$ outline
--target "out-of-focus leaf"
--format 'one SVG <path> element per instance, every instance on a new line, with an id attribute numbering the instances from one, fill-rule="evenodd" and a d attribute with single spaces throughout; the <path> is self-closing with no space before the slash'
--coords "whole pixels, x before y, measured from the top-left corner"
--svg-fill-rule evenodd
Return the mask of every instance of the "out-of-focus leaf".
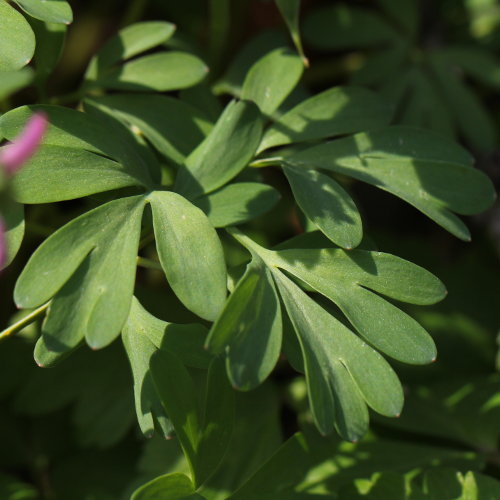
<path id="1" fill-rule="evenodd" d="M 178 473 L 173 473 L 156 478 L 142 486 L 133 493 L 131 500 L 193 500 L 205 498 L 196 493 L 192 482 L 186 475 Z"/>
<path id="2" fill-rule="evenodd" d="M 304 37 L 313 47 L 326 50 L 336 49 L 373 47 L 390 43 L 398 38 L 397 32 L 381 17 L 374 11 L 358 7 L 352 7 L 345 4 L 329 6 L 314 10 L 306 19 L 304 25 Z"/>
<path id="3" fill-rule="evenodd" d="M 270 115 L 275 111 L 296 86 L 303 72 L 303 65 L 301 59 L 294 53 L 287 49 L 281 48 L 269 53 L 257 61 L 250 69 L 244 81 L 241 96 L 242 99 L 249 100 L 257 104 L 263 114 Z"/>
<path id="4" fill-rule="evenodd" d="M 347 88 L 335 87 L 305 100 L 279 118 L 265 133 L 259 148 L 259 152 L 274 146 L 330 137 L 369 130 L 387 125 L 390 121 L 392 116 L 392 111 L 378 96 L 369 90 L 353 87 Z"/>
<path id="5" fill-rule="evenodd" d="M 73 20 L 73 14 L 70 4 L 64 0 L 14 0 L 23 10 L 31 16 L 42 21 L 51 23 L 70 24 Z"/>
<path id="6" fill-rule="evenodd" d="M 159 258 L 170 285 L 183 304 L 202 318 L 212 321 L 216 318 L 222 309 L 226 296 L 226 269 L 222 247 L 216 232 L 204 213 L 177 193 L 156 191 L 150 195 L 155 233 Z"/>
<path id="7" fill-rule="evenodd" d="M 194 198 L 202 194 L 211 192 L 222 186 L 237 175 L 247 164 L 253 156 L 261 139 L 263 123 L 263 118 L 256 105 L 250 102 L 242 101 L 238 102 L 232 101 L 227 107 L 208 136 L 188 157 L 185 162 L 185 166 L 180 168 L 174 190 L 190 198 Z"/>
<path id="8" fill-rule="evenodd" d="M 487 51 L 473 47 L 462 46 L 455 46 L 443 49 L 438 52 L 451 63 L 458 66 L 471 77 L 479 81 L 484 84 L 492 87 L 498 89 L 500 88 L 500 61 L 494 55 Z"/>
<path id="9" fill-rule="evenodd" d="M 473 146 L 482 150 L 489 151 L 493 149 L 496 143 L 496 137 L 497 135 L 494 123 L 478 98 L 461 80 L 459 75 L 454 71 L 451 62 L 446 59 L 442 54 L 433 54 L 429 59 L 431 63 L 433 71 L 437 78 L 441 87 L 443 99 L 447 102 L 449 108 L 453 114 L 460 130 L 464 136 Z"/>
<path id="10" fill-rule="evenodd" d="M 184 366 L 177 357 L 167 351 L 160 350 L 153 356 L 151 367 L 154 380 L 166 411 L 173 423 L 176 432 L 190 465 L 196 488 L 204 483 L 217 469 L 226 452 L 232 432 L 234 407 L 233 392 L 228 383 L 223 365 L 220 360 L 215 359 L 209 369 L 205 394 L 203 403 L 198 403 L 194 382 Z"/>
<path id="11" fill-rule="evenodd" d="M 491 181 L 481 172 L 471 167 L 472 160 L 467 152 L 454 143 L 428 131 L 398 126 L 368 133 L 363 133 L 309 148 L 285 158 L 288 164 L 309 168 L 313 167 L 330 170 L 350 176 L 376 186 L 392 193 L 414 206 L 457 237 L 466 240 L 471 238 L 464 223 L 452 212 L 467 215 L 481 212 L 491 206 L 496 196 Z"/>
<path id="12" fill-rule="evenodd" d="M 116 69 L 111 69 L 97 79 L 96 84 L 110 89 L 144 91 L 151 90 L 162 92 L 181 89 L 195 85 L 205 78 L 208 70 L 205 64 L 197 57 L 191 54 L 183 52 L 172 51 L 170 52 L 162 52 L 135 59 Z"/>
<path id="13" fill-rule="evenodd" d="M 417 1 L 413 0 L 378 0 L 378 2 L 384 11 L 395 21 L 404 29 L 404 34 L 414 37 L 418 28 L 419 22 L 419 6 Z"/>
<path id="14" fill-rule="evenodd" d="M 87 70 L 86 79 L 91 80 L 96 80 L 110 68 L 117 63 L 131 58 L 141 53 L 156 47 L 167 41 L 175 33 L 175 26 L 167 22 L 150 21 L 144 22 L 136 23 L 121 30 L 105 44 L 91 61 Z"/>
<path id="15" fill-rule="evenodd" d="M 215 85 L 213 90 L 217 93 L 228 93 L 236 97 L 240 96 L 242 87 L 248 71 L 252 65 L 271 51 L 283 46 L 286 42 L 286 37 L 279 32 L 273 31 L 268 31 L 258 34 L 250 39 L 250 40 L 237 55 L 222 78 Z"/>
<path id="16" fill-rule="evenodd" d="M 274 368 L 280 354 L 282 329 L 280 305 L 273 281 L 268 270 L 259 260 L 254 260 L 230 296 L 221 315 L 217 319 L 210 332 L 206 345 L 216 354 L 226 350 L 227 356 L 227 368 L 230 379 L 233 385 L 241 389 L 248 390 L 253 388 L 264 381 Z"/>
<path id="17" fill-rule="evenodd" d="M 292 39 L 297 50 L 306 66 L 308 65 L 308 61 L 304 53 L 299 31 L 300 0 L 275 0 L 278 7 L 288 27 Z"/>
<path id="18" fill-rule="evenodd" d="M 39 494 L 35 487 L 27 483 L 21 481 L 15 477 L 2 473 L 0 475 L 0 497 L 4 500 L 35 500 L 39 499 Z"/>
<path id="19" fill-rule="evenodd" d="M 14 71 L 19 69 L 28 64 L 33 56 L 35 49 L 35 36 L 29 24 L 23 16 L 6 2 L 1 0 L 0 5 L 0 72 Z"/>
<path id="20" fill-rule="evenodd" d="M 106 107 L 115 115 L 126 123 L 135 127 L 164 155 L 176 163 L 181 164 L 185 158 L 204 138 L 210 132 L 212 125 L 202 113 L 180 100 L 167 96 L 144 94 L 117 94 L 103 97 L 96 98 L 91 101 L 100 107 Z"/>
<path id="21" fill-rule="evenodd" d="M 34 60 L 36 67 L 36 79 L 37 83 L 42 84 L 47 80 L 58 63 L 63 50 L 66 37 L 67 27 L 65 24 L 60 24 L 49 22 L 45 22 L 35 19 L 31 19 L 30 23 L 35 33 L 36 39 L 36 47 L 34 56 Z"/>
<path id="22" fill-rule="evenodd" d="M 290 183 L 295 200 L 304 213 L 329 239 L 343 248 L 352 249 L 360 243 L 363 235 L 361 217 L 354 202 L 347 192 L 335 181 L 326 175 L 314 170 L 284 166 L 284 171 Z"/>
<path id="23" fill-rule="evenodd" d="M 18 252 L 24 237 L 25 228 L 24 213 L 23 205 L 13 202 L 9 202 L 5 207 L 1 215 L 4 221 L 6 230 L 5 236 L 7 248 L 7 257 L 4 263 L 3 268 L 7 267 L 12 261 L 14 259 Z"/>
<path id="24" fill-rule="evenodd" d="M 193 203 L 203 210 L 207 215 L 210 221 L 214 227 L 224 227 L 244 223 L 265 213 L 272 209 L 275 204 L 279 201 L 280 197 L 279 192 L 270 186 L 265 184 L 249 182 L 239 182 L 222 187 L 216 191 L 204 196 L 195 199 Z"/>
<path id="25" fill-rule="evenodd" d="M 31 68 L 24 68 L 17 71 L 0 71 L 0 99 L 3 99 L 16 92 L 26 86 L 32 81 L 34 74 Z"/>

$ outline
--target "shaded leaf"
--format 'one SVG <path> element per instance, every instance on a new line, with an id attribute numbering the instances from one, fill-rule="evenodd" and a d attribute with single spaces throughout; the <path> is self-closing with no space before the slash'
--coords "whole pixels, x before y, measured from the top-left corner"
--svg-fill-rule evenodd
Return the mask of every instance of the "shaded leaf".
<path id="1" fill-rule="evenodd" d="M 305 65 L 308 66 L 308 61 L 304 53 L 300 36 L 299 29 L 300 0 L 276 0 L 276 3 L 288 27 L 290 34 L 295 46 Z"/>
<path id="2" fill-rule="evenodd" d="M 330 137 L 368 130 L 386 125 L 390 122 L 392 113 L 389 107 L 374 93 L 365 89 L 353 87 L 348 88 L 336 87 L 325 91 L 305 100 L 280 117 L 266 132 L 259 147 L 259 152 L 272 147 L 286 144 Z"/>
<path id="3" fill-rule="evenodd" d="M 216 354 L 226 350 L 228 375 L 233 385 L 239 389 L 248 390 L 257 386 L 267 378 L 276 364 L 280 353 L 282 329 L 280 305 L 274 285 L 269 272 L 264 265 L 257 260 L 254 260 L 230 296 L 223 311 L 214 324 L 207 339 L 207 346 Z"/>
<path id="4" fill-rule="evenodd" d="M 215 227 L 223 227 L 240 224 L 255 218 L 267 212 L 273 208 L 279 200 L 280 196 L 279 192 L 270 186 L 265 184 L 250 182 L 239 182 L 222 187 L 216 191 L 204 196 L 195 199 L 193 203 L 204 211 L 207 215 L 211 223 Z"/>
<path id="5" fill-rule="evenodd" d="M 346 138 L 311 147 L 286 158 L 288 164 L 309 168 L 313 167 L 330 170 L 347 175 L 371 184 L 390 192 L 410 203 L 454 235 L 465 240 L 469 239 L 469 233 L 463 222 L 452 213 L 471 214 L 480 212 L 488 208 L 496 197 L 490 180 L 481 172 L 471 167 L 472 161 L 468 153 L 457 145 L 433 133 L 422 130 L 396 126 L 377 131 L 359 134 Z"/>
<path id="6" fill-rule="evenodd" d="M 204 499 L 201 495 L 197 494 L 191 481 L 186 475 L 178 473 L 174 473 L 161 476 L 156 478 L 142 486 L 133 493 L 131 500 L 191 500 Z"/>
<path id="7" fill-rule="evenodd" d="M 175 430 L 189 463 L 196 487 L 203 484 L 216 470 L 226 451 L 230 439 L 233 422 L 233 392 L 227 381 L 222 363 L 218 360 L 214 360 L 209 368 L 205 397 L 201 414 L 193 380 L 184 366 L 176 357 L 168 352 L 159 350 L 153 357 L 151 366 L 154 380 L 160 395 L 162 402 L 174 425 Z"/>
<path id="8" fill-rule="evenodd" d="M 7 250 L 7 256 L 3 266 L 3 268 L 7 267 L 12 261 L 14 259 L 18 252 L 24 237 L 25 228 L 24 213 L 23 205 L 13 202 L 9 202 L 3 207 L 3 211 L 1 215 L 4 221 L 6 231 L 5 235 Z"/>
<path id="9" fill-rule="evenodd" d="M 24 68 L 17 71 L 8 71 L 0 70 L 0 99 L 3 99 L 16 92 L 26 86 L 32 81 L 34 74 L 31 68 Z"/>
<path id="10" fill-rule="evenodd" d="M 381 17 L 375 11 L 359 7 L 352 7 L 344 4 L 315 9 L 306 19 L 304 25 L 304 37 L 313 47 L 326 50 L 352 48 L 372 47 L 378 45 L 388 44 L 398 38 L 397 32 Z"/>
<path id="11" fill-rule="evenodd" d="M 343 248 L 352 249 L 360 243 L 363 235 L 361 217 L 354 202 L 347 192 L 333 179 L 314 170 L 284 166 L 284 171 L 290 183 L 295 200 L 304 213 L 329 239 Z"/>
<path id="12" fill-rule="evenodd" d="M 180 169 L 176 181 L 175 187 L 176 191 L 191 198 L 213 191 L 222 186 L 233 178 L 244 168 L 254 155 L 261 138 L 263 123 L 263 119 L 256 105 L 250 102 L 240 101 L 232 101 L 226 108 L 208 136 L 186 159 L 185 167 Z"/>

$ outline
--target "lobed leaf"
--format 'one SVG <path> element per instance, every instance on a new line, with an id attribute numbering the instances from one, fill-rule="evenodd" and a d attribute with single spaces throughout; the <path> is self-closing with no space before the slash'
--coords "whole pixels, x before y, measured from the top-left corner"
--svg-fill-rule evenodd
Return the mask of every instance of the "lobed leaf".
<path id="1" fill-rule="evenodd" d="M 496 197 L 490 179 L 481 172 L 471 167 L 471 157 L 457 145 L 427 131 L 399 126 L 394 126 L 379 131 L 369 132 L 311 147 L 286 158 L 287 164 L 309 168 L 313 167 L 333 171 L 356 178 L 392 193 L 414 206 L 457 237 L 466 240 L 470 238 L 467 228 L 452 212 L 463 214 L 471 214 L 481 212 L 490 206 Z"/>
<path id="2" fill-rule="evenodd" d="M 45 342 L 50 350 L 60 352 L 76 347 L 85 337 L 89 345 L 94 348 L 104 347 L 117 337 L 127 317 L 132 297 L 135 278 L 135 264 L 140 232 L 140 224 L 145 201 L 141 195 L 112 201 L 79 217 L 54 233 L 34 252 L 17 281 L 14 293 L 16 304 L 22 308 L 36 307 L 53 298 L 42 329 Z"/>
<path id="3" fill-rule="evenodd" d="M 155 191 L 149 197 L 152 209 L 155 234 L 160 261 L 170 285 L 183 304 L 202 318 L 213 321 L 222 309 L 226 295 L 226 268 L 221 244 L 216 232 L 204 213 L 181 196 L 172 192 L 163 192 Z"/>
<path id="4" fill-rule="evenodd" d="M 403 400 L 403 392 L 397 376 L 389 365 L 383 358 L 303 292 L 292 281 L 276 271 L 273 276 L 277 284 L 289 315 L 300 342 L 304 359 L 310 406 L 317 426 L 323 434 L 331 434 L 335 425 L 341 437 L 355 442 L 366 433 L 368 426 L 368 413 L 365 402 L 378 412 L 390 416 L 397 416 L 401 411 Z"/>
<path id="5" fill-rule="evenodd" d="M 232 385 L 240 389 L 247 390 L 254 388 L 267 378 L 277 363 L 281 347 L 282 326 L 280 304 L 270 273 L 259 259 L 253 261 L 229 298 L 222 312 L 213 325 L 206 342 L 207 347 L 214 353 L 220 353 L 226 350 L 226 360 L 228 375 Z"/>

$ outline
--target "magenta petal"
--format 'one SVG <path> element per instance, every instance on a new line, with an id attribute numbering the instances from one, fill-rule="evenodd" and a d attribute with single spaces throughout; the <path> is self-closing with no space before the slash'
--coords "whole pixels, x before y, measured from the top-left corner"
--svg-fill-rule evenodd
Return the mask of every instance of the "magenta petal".
<path id="1" fill-rule="evenodd" d="M 28 121 L 22 133 L 11 143 L 0 150 L 0 163 L 6 170 L 9 174 L 13 174 L 25 163 L 33 156 L 39 146 L 47 127 L 48 123 L 46 115 L 42 113 L 35 113 Z"/>
<path id="2" fill-rule="evenodd" d="M 2 269 L 6 262 L 7 256 L 6 233 L 6 229 L 4 221 L 0 216 L 0 269 Z"/>

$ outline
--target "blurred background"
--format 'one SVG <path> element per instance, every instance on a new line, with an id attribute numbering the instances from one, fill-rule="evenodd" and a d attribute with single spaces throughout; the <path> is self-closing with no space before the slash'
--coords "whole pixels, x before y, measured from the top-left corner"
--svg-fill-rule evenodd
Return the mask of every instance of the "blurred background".
<path id="1" fill-rule="evenodd" d="M 474 155 L 477 167 L 487 173 L 498 188 L 500 177 L 500 2 L 496 0 L 352 0 L 348 2 L 306 0 L 302 1 L 301 28 L 304 50 L 310 64 L 301 83 L 285 104 L 285 109 L 310 94 L 338 85 L 360 85 L 372 88 L 391 104 L 395 122 L 419 126 L 456 139 Z M 373 436 L 442 445 L 461 452 L 481 451 L 488 472 L 500 479 L 500 358 L 498 354 L 500 338 L 500 206 L 466 221 L 472 233 L 472 243 L 460 242 L 409 205 L 380 190 L 352 180 L 345 180 L 362 214 L 366 231 L 381 251 L 395 254 L 429 269 L 445 283 L 450 294 L 440 305 L 408 309 L 432 333 L 440 353 L 435 365 L 415 368 L 397 364 L 408 394 L 405 412 L 398 422 L 376 417 Z M 156 437 L 146 442 L 139 434 L 135 419 L 131 374 L 119 340 L 103 351 L 91 352 L 84 348 L 54 369 L 42 370 L 34 365 L 31 351 L 40 326 L 34 323 L 16 337 L 0 343 L 0 498 L 16 500 L 31 498 L 81 500 L 125 499 L 134 486 L 162 473 L 185 468 L 177 445 Z M 179 27 L 169 44 L 198 54 L 211 69 L 203 85 L 214 92 L 221 104 L 237 93 L 242 77 L 237 70 L 246 60 L 247 68 L 262 54 L 278 45 L 293 45 L 273 0 L 129 0 L 71 0 L 75 20 L 68 30 L 66 46 L 48 85 L 47 102 L 74 104 L 70 94 L 77 89 L 91 57 L 119 28 L 141 20 L 168 20 Z M 19 256 L 0 278 L 0 328 L 19 318 L 12 301 L 13 285 L 29 255 L 52 232 L 97 200 L 98 196 L 80 201 L 28 207 L 27 234 Z M 299 428 L 299 422 L 305 418 L 303 380 L 283 360 L 271 380 L 256 394 L 240 399 L 242 408 L 263 397 L 274 422 L 265 434 L 270 452 Z M 265 181 L 279 189 L 283 199 L 273 212 L 250 223 L 246 228 L 255 238 L 272 246 L 309 228 L 294 206 L 287 184 L 279 172 L 264 170 Z M 140 269 L 138 276 L 139 292 L 153 314 L 171 321 L 190 322 L 193 318 L 175 298 L 157 272 Z M 2 111 L 39 100 L 36 89 L 28 88 L 0 103 Z M 244 257 L 228 243 L 228 257 L 235 265 Z M 170 303 L 167 319 L 163 304 Z"/>

